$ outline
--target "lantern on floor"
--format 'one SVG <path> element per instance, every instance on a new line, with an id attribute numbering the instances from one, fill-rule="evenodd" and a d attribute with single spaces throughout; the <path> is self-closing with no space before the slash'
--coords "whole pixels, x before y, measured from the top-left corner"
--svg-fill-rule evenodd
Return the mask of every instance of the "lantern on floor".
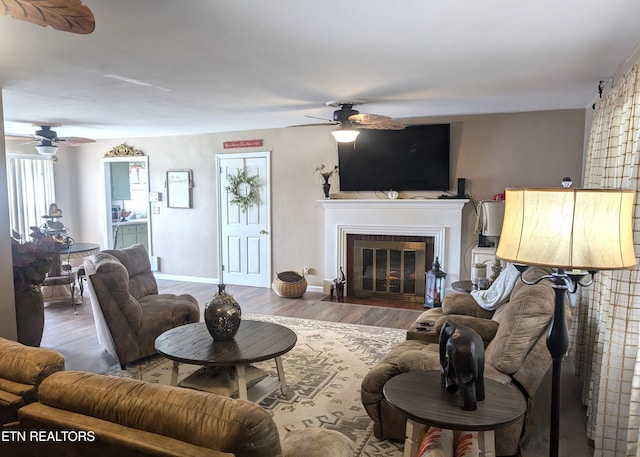
<path id="1" fill-rule="evenodd" d="M 445 283 L 446 273 L 440 269 L 441 267 L 437 256 L 434 262 L 433 261 L 432 267 L 426 274 L 425 303 L 425 307 L 432 308 L 441 306 L 445 288 L 444 289 Z"/>

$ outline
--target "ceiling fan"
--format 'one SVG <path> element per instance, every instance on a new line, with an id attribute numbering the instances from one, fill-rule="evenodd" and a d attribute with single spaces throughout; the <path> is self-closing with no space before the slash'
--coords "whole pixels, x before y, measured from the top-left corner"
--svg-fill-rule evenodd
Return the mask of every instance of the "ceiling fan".
<path id="1" fill-rule="evenodd" d="M 55 154 L 59 147 L 71 147 L 96 141 L 92 139 L 79 137 L 58 137 L 57 132 L 51 129 L 58 125 L 40 125 L 40 129 L 33 134 L 13 134 L 9 133 L 5 135 L 5 140 L 20 140 L 31 139 L 24 144 L 36 143 L 36 148 L 40 154 L 50 156 Z"/>
<path id="2" fill-rule="evenodd" d="M 401 130 L 405 128 L 404 124 L 384 115 L 361 113 L 353 107 L 367 102 L 363 100 L 335 100 L 326 102 L 327 106 L 340 108 L 333 112 L 333 120 L 326 120 L 331 124 L 338 125 L 338 129 L 334 130 L 332 133 L 337 142 L 354 142 L 359 133 L 358 128 L 389 130 Z M 313 116 L 305 116 L 310 118 L 321 119 Z M 328 125 L 325 123 L 318 125 Z"/>
<path id="3" fill-rule="evenodd" d="M 2 7 L 0 7 L 0 13 L 21 20 L 39 25 L 43 27 L 50 26 L 57 30 L 80 34 L 89 34 L 93 32 L 95 28 L 95 20 L 93 14 L 90 9 L 79 0 L 0 0 Z"/>

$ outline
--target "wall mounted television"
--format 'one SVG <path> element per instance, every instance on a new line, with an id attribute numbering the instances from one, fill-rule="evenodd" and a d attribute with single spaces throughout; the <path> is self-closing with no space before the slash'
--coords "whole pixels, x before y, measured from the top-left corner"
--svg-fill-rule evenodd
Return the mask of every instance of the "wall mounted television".
<path id="1" fill-rule="evenodd" d="M 410 126 L 402 130 L 383 130 L 361 129 L 360 134 L 354 143 L 338 143 L 338 162 L 341 191 L 448 191 L 450 182 L 450 124 L 433 124 L 429 125 Z"/>

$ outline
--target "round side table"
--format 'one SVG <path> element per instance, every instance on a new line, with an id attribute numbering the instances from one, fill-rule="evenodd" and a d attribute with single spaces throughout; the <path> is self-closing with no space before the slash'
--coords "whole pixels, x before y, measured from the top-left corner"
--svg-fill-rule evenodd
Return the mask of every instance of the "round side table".
<path id="1" fill-rule="evenodd" d="M 420 442 L 427 428 L 427 424 L 451 430 L 477 431 L 481 457 L 495 457 L 495 446 L 494 429 L 501 428 L 515 421 L 526 412 L 526 402 L 524 396 L 517 390 L 485 377 L 485 400 L 477 402 L 477 409 L 473 411 L 462 410 L 459 393 L 450 393 L 441 387 L 440 371 L 414 371 L 401 374 L 390 379 L 383 387 L 383 393 L 389 404 L 407 416 L 404 457 L 416 457 Z"/>
<path id="2" fill-rule="evenodd" d="M 452 289 L 458 292 L 469 293 L 473 290 L 475 289 L 472 282 L 469 280 L 463 280 L 461 281 L 457 281 L 452 283 L 451 285 Z"/>

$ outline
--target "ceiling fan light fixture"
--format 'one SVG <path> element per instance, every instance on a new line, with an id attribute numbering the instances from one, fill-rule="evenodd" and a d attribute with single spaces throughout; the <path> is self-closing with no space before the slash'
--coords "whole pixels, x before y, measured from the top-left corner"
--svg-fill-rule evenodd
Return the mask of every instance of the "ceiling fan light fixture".
<path id="1" fill-rule="evenodd" d="M 355 141 L 360 132 L 356 129 L 344 128 L 339 128 L 331 132 L 336 142 L 343 143 L 350 143 Z"/>
<path id="2" fill-rule="evenodd" d="M 58 150 L 57 146 L 48 145 L 50 146 L 44 145 L 38 145 L 40 146 L 35 146 L 35 147 L 39 154 L 46 156 L 50 156 L 55 155 Z"/>

